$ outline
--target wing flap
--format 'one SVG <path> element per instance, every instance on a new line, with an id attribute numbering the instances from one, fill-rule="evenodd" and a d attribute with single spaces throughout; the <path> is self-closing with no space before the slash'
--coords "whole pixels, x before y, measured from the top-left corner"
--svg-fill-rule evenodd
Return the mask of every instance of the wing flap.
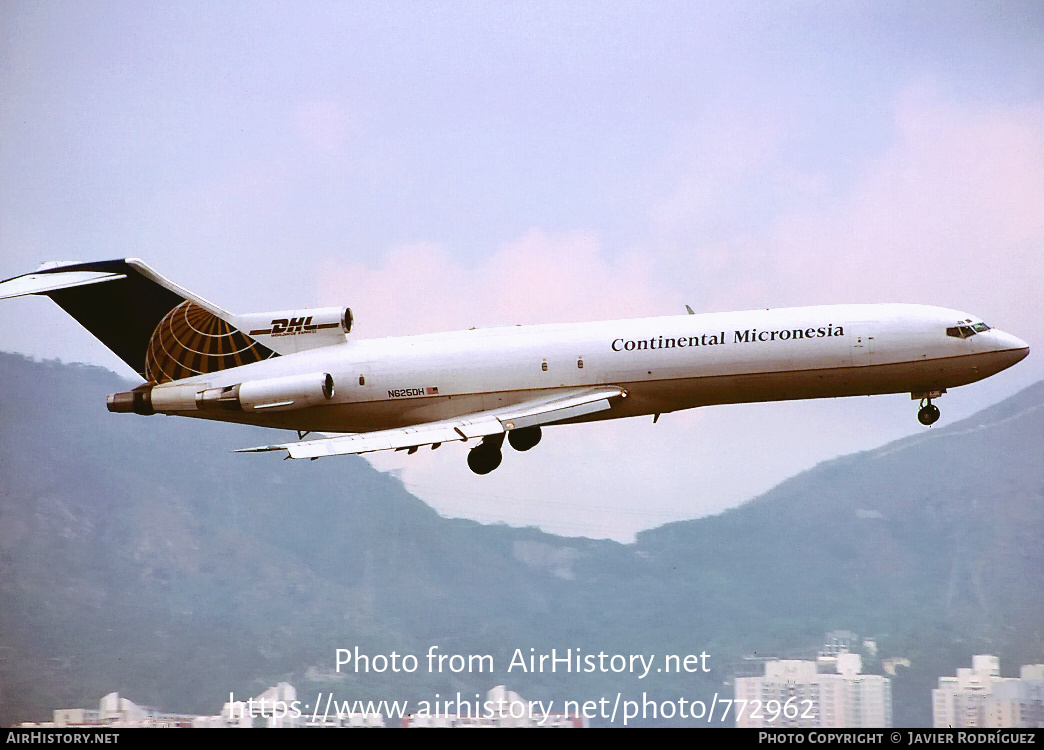
<path id="1" fill-rule="evenodd" d="M 537 426 L 579 417 L 609 409 L 611 405 L 608 399 L 600 399 L 595 401 L 556 409 L 549 411 L 512 418 L 513 427 L 508 429 L 519 429 L 532 426 Z"/>
<path id="2" fill-rule="evenodd" d="M 421 425 L 363 433 L 341 435 L 320 439 L 243 449 L 236 452 L 259 452 L 285 450 L 294 459 L 310 459 L 336 455 L 358 454 L 384 450 L 415 448 L 432 444 L 481 438 L 504 433 L 511 430 L 557 422 L 582 416 L 611 408 L 611 399 L 626 396 L 625 391 L 617 385 L 583 389 L 571 389 L 564 393 L 537 397 L 511 406 Z"/>

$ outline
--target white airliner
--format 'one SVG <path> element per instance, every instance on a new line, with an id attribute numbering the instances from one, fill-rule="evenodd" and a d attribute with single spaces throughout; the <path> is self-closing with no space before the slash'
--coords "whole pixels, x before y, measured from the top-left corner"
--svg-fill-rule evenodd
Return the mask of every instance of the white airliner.
<path id="1" fill-rule="evenodd" d="M 348 308 L 322 308 L 233 315 L 173 284 L 136 259 L 81 263 L 47 263 L 35 272 L 0 282 L 0 299 L 31 294 L 48 295 L 143 377 L 146 383 L 108 398 L 109 411 L 186 416 L 297 430 L 300 441 L 243 449 L 247 451 L 284 451 L 292 458 L 310 458 L 393 449 L 410 451 L 454 441 L 474 443 L 467 462 L 475 473 L 488 474 L 501 463 L 504 438 L 519 452 L 536 446 L 546 425 L 664 413 L 713 404 L 902 393 L 922 402 L 917 419 L 929 426 L 940 417 L 932 400 L 954 387 L 981 380 L 1014 365 L 1028 355 L 1028 344 L 961 311 L 913 304 L 841 305 L 661 317 L 590 323 L 519 326 L 368 340 L 351 337 L 353 318 Z M 308 432 L 338 433 L 304 441 Z"/>

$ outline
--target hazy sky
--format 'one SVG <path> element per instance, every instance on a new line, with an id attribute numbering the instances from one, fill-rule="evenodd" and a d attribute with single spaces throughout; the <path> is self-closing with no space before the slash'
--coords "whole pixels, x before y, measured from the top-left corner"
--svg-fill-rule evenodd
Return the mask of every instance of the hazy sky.
<path id="1" fill-rule="evenodd" d="M 30 271 L 44 260 L 140 257 L 171 279 L 235 313 L 343 303 L 354 308 L 359 337 L 456 329 L 475 325 L 621 318 L 678 313 L 844 302 L 914 301 L 963 309 L 1028 341 L 1036 351 L 1017 368 L 941 398 L 941 427 L 1044 376 L 1044 4 L 1038 2 L 682 3 L 29 3 L 0 3 L 0 279 Z M 629 539 L 636 530 L 733 506 L 821 460 L 919 431 L 915 403 L 900 395 L 815 402 L 716 407 L 662 417 L 547 429 L 542 444 L 525 455 L 506 450 L 503 466 L 485 478 L 470 473 L 463 446 L 371 458 L 444 514 L 538 526 L 554 532 Z M 130 370 L 44 298 L 0 302 L 0 349 Z"/>

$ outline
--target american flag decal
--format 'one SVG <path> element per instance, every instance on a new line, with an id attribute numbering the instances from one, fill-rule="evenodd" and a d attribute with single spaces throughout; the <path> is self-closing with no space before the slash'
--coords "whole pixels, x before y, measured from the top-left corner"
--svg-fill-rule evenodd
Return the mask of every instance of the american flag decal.
<path id="1" fill-rule="evenodd" d="M 426 395 L 438 395 L 438 388 L 436 387 L 427 387 L 426 390 Z"/>

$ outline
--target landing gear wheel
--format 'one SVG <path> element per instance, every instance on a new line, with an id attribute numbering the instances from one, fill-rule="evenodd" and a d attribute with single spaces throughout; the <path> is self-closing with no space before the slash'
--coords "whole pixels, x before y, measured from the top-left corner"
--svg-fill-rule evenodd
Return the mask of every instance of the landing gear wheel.
<path id="1" fill-rule="evenodd" d="M 940 410 L 928 400 L 926 404 L 921 407 L 918 413 L 918 420 L 922 425 L 929 426 L 935 423 L 940 417 Z"/>
<path id="2" fill-rule="evenodd" d="M 539 426 L 534 426 L 525 428 L 513 429 L 508 433 L 507 440 L 513 448 L 519 451 L 527 451 L 539 443 L 541 439 L 541 430 Z"/>
<path id="3" fill-rule="evenodd" d="M 467 460 L 469 468 L 477 474 L 482 475 L 488 474 L 497 468 L 502 461 L 503 456 L 499 446 L 486 444 L 482 444 L 470 451 Z"/>

